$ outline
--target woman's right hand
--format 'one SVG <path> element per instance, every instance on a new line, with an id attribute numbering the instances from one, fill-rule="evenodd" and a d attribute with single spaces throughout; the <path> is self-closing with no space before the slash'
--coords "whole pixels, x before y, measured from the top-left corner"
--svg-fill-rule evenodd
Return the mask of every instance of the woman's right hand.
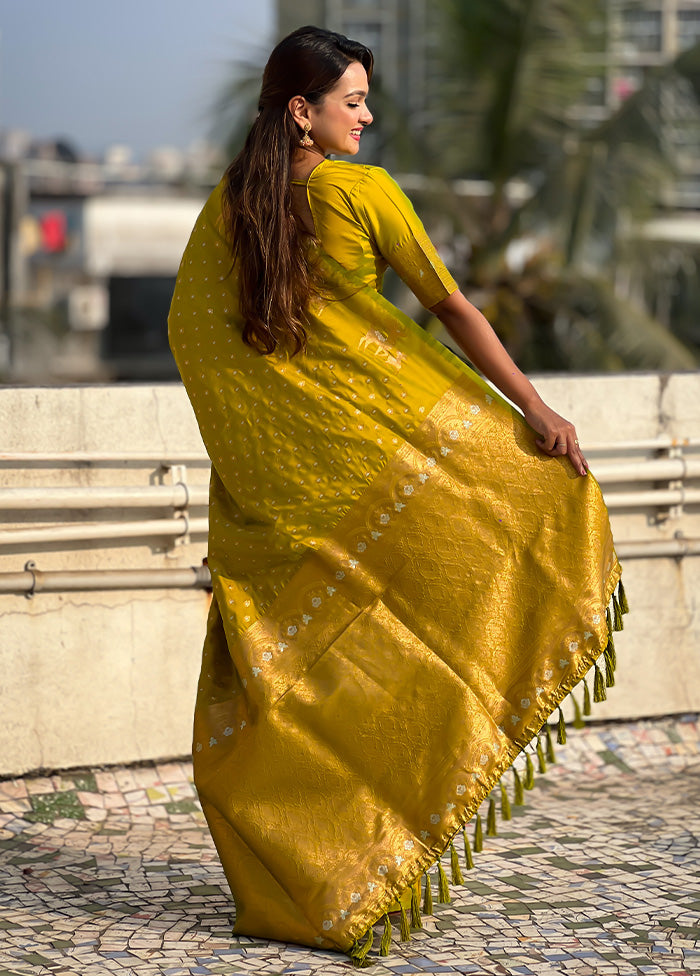
<path id="1" fill-rule="evenodd" d="M 541 436 L 535 441 L 540 451 L 550 456 L 560 456 L 567 455 L 578 474 L 584 477 L 587 473 L 588 464 L 581 450 L 574 426 L 549 407 L 538 397 L 534 402 L 527 405 L 523 411 L 526 421 Z"/>

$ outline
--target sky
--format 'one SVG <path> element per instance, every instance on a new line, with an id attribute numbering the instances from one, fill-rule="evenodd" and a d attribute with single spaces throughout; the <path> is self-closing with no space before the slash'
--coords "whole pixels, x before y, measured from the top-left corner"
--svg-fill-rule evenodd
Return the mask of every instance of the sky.
<path id="1" fill-rule="evenodd" d="M 84 153 L 99 154 L 110 144 L 130 144 L 137 160 L 161 145 L 185 148 L 196 140 L 210 135 L 209 108 L 234 61 L 255 59 L 262 62 L 274 43 L 275 0 L 34 0 L 0 0 L 0 129 L 27 129 L 35 139 L 63 136 Z"/>

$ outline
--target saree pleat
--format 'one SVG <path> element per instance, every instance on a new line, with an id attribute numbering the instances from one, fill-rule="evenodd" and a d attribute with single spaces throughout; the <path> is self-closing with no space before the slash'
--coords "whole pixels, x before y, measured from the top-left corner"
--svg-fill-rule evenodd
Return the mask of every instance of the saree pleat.
<path id="1" fill-rule="evenodd" d="M 620 577 L 605 505 L 594 477 L 578 478 L 567 459 L 543 456 L 522 416 L 479 377 L 379 294 L 382 270 L 392 262 L 426 304 L 434 304 L 455 288 L 407 201 L 381 170 L 327 162 L 309 183 L 309 200 L 321 242 L 312 255 L 324 273 L 324 292 L 310 309 L 308 350 L 302 355 L 260 355 L 242 343 L 235 282 L 220 219 L 220 187 L 209 197 L 183 258 L 169 321 L 171 344 L 212 460 L 209 554 L 213 591 L 195 714 L 195 783 L 236 904 L 236 932 L 349 951 L 360 961 L 372 942 L 370 928 L 411 886 L 415 925 L 421 876 L 447 848 L 558 705 L 600 658 L 613 678 L 607 608 Z M 333 242 L 353 239 L 366 249 L 343 262 Z M 318 231 L 341 212 L 346 236 Z M 460 878 L 459 858 L 452 848 L 452 873 Z M 436 895 L 448 884 L 440 865 Z M 489 831 L 495 830 L 495 802 L 489 807 Z"/>

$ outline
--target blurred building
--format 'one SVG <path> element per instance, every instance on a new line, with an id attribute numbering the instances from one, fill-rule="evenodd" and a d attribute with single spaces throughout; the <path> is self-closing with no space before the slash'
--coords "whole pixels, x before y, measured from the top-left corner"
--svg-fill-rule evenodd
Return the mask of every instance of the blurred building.
<path id="1" fill-rule="evenodd" d="M 648 72 L 672 60 L 684 51 L 700 41 L 700 0 L 607 0 L 608 24 L 604 71 L 589 102 L 589 109 L 603 117 L 613 111 L 642 85 Z M 661 112 L 666 121 L 666 136 L 677 147 L 681 174 L 667 203 L 682 207 L 700 208 L 700 146 L 696 103 L 684 97 L 683 91 L 677 89 L 664 91 Z"/>
<path id="2" fill-rule="evenodd" d="M 5 155 L 0 157 L 0 377 L 5 381 L 21 383 L 93 382 L 114 379 L 146 381 L 176 379 L 178 375 L 167 341 L 167 315 L 180 259 L 199 210 L 220 172 L 222 161 L 212 148 L 199 143 L 186 152 L 167 148 L 153 152 L 144 164 L 134 163 L 129 146 L 111 146 L 101 161 L 87 160 L 61 139 L 32 142 L 23 134 L 6 133 L 0 142 Z"/>

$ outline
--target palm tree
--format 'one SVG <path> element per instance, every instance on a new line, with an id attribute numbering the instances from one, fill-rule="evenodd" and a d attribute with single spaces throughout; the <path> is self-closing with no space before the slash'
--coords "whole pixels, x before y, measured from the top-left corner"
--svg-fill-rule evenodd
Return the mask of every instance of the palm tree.
<path id="1" fill-rule="evenodd" d="M 430 128 L 419 142 L 430 147 L 430 173 L 447 181 L 468 175 L 488 180 L 489 192 L 480 199 L 464 199 L 448 192 L 423 203 L 452 214 L 452 235 L 465 234 L 470 244 L 467 259 L 456 270 L 461 284 L 480 306 L 520 364 L 527 369 L 694 368 L 700 349 L 685 344 L 647 312 L 627 283 L 637 280 L 635 234 L 677 172 L 668 108 L 681 103 L 687 120 L 689 104 L 696 115 L 700 96 L 700 44 L 684 52 L 674 60 L 648 73 L 641 87 L 606 118 L 593 125 L 572 108 L 583 101 L 587 84 L 600 78 L 604 63 L 594 54 L 605 50 L 605 2 L 598 0 L 444 0 L 444 76 L 440 79 Z M 516 198 L 511 191 L 517 182 L 528 191 Z"/>

